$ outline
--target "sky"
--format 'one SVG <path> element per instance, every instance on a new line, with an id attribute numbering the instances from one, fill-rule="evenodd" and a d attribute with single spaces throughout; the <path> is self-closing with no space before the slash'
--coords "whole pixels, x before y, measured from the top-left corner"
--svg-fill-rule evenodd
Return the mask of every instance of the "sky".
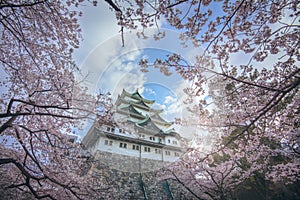
<path id="1" fill-rule="evenodd" d="M 158 41 L 153 40 L 152 34 L 158 29 L 149 29 L 146 33 L 149 39 L 139 39 L 134 32 L 125 32 L 124 36 L 125 44 L 123 48 L 121 38 L 114 13 L 110 10 L 108 5 L 104 1 L 100 1 L 97 7 L 88 6 L 83 7 L 83 16 L 79 19 L 82 29 L 83 40 L 79 48 L 75 53 L 75 59 L 81 70 L 81 74 L 77 76 L 78 81 L 84 80 L 84 84 L 88 89 L 91 94 L 96 94 L 100 88 L 102 92 L 111 92 L 114 102 L 118 94 L 124 89 L 130 92 L 134 92 L 137 89 L 145 98 L 156 101 L 153 108 L 164 109 L 164 112 L 160 115 L 168 121 L 174 121 L 175 117 L 181 118 L 183 115 L 187 115 L 186 106 L 183 102 L 187 97 L 183 91 L 183 89 L 191 84 L 190 82 L 182 79 L 178 74 L 174 73 L 170 76 L 165 76 L 157 69 L 150 68 L 148 73 L 141 72 L 138 62 L 142 59 L 148 59 L 150 65 L 157 58 L 165 58 L 167 54 L 171 54 L 176 53 L 182 55 L 187 62 L 192 62 L 193 56 L 201 50 L 193 47 L 183 48 L 178 39 L 179 33 L 170 29 L 165 29 L 162 21 L 159 25 L 161 30 L 166 32 L 166 37 Z M 189 128 L 188 133 L 192 134 L 196 132 L 196 128 Z M 176 130 L 179 132 L 183 127 L 175 126 Z M 79 134 L 82 138 L 85 130 Z"/>
<path id="2" fill-rule="evenodd" d="M 146 34 L 150 37 L 147 39 L 139 39 L 134 32 L 125 32 L 125 45 L 123 48 L 120 33 L 120 28 L 117 24 L 114 13 L 109 8 L 108 4 L 104 1 L 98 1 L 98 6 L 95 7 L 90 4 L 81 7 L 83 15 L 79 20 L 82 30 L 83 40 L 74 54 L 75 60 L 82 72 L 76 76 L 78 81 L 84 80 L 83 82 L 91 94 L 97 94 L 100 88 L 102 92 L 110 92 L 115 100 L 117 96 L 124 88 L 131 93 L 137 89 L 145 98 L 156 101 L 154 108 L 166 110 L 160 115 L 169 121 L 173 121 L 175 117 L 182 118 L 182 117 L 191 119 L 196 116 L 189 116 L 190 113 L 186 110 L 187 105 L 183 103 L 186 97 L 183 89 L 191 84 L 190 82 L 182 79 L 178 74 L 174 73 L 170 76 L 165 76 L 156 69 L 152 69 L 147 73 L 142 73 L 138 64 L 139 60 L 143 58 L 148 58 L 150 64 L 157 58 L 164 58 L 168 54 L 176 53 L 181 55 L 189 63 L 193 63 L 195 55 L 203 51 L 200 47 L 196 48 L 191 45 L 185 49 L 178 40 L 179 33 L 170 29 L 162 19 L 158 24 L 161 30 L 166 32 L 166 37 L 156 42 L 151 36 L 158 29 L 147 29 Z M 188 137 L 194 134 L 198 134 L 202 130 L 195 126 L 184 127 L 176 126 L 176 130 L 180 133 L 184 133 Z M 235 64 L 247 64 L 249 58 L 245 60 L 245 55 L 235 54 L 231 54 L 230 63 Z M 269 56 L 268 60 L 260 64 L 255 63 L 258 68 L 269 66 L 273 66 L 277 56 Z M 86 134 L 87 128 L 78 133 L 82 138 Z M 0 92 L 6 92 L 5 88 L 1 87 Z M 220 7 L 213 7 L 213 10 L 220 10 Z M 0 74 L 4 75 L 2 68 L 0 66 Z M 209 99 L 206 93 L 202 98 Z M 276 28 L 279 24 L 274 24 L 272 28 Z M 292 22 L 286 21 L 287 24 Z M 287 17 L 288 20 L 292 19 Z"/>

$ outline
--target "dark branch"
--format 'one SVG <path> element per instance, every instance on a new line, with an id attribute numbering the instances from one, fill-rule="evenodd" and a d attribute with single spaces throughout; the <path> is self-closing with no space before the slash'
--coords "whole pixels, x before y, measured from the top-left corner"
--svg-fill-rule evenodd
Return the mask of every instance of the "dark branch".
<path id="1" fill-rule="evenodd" d="M 7 7 L 11 8 L 20 7 L 18 8 L 23 7 L 30 7 L 40 4 L 42 4 L 48 1 L 49 0 L 42 0 L 44 1 L 39 1 L 31 3 L 15 4 L 11 3 L 7 3 L 0 5 L 0 9 Z"/>
<path id="2" fill-rule="evenodd" d="M 113 0 L 104 0 L 117 12 L 121 12 L 122 14 L 122 12 L 118 6 L 113 2 L 111 1 Z"/>

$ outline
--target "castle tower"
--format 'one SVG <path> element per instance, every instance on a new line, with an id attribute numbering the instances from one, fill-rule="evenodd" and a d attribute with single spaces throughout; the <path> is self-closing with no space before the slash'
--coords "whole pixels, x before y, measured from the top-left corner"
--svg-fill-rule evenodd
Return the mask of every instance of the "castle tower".
<path id="1" fill-rule="evenodd" d="M 94 124 L 83 140 L 83 143 L 88 150 L 94 155 L 97 151 L 133 157 L 140 157 L 144 159 L 156 160 L 158 161 L 171 162 L 177 159 L 181 155 L 180 136 L 174 129 L 170 128 L 173 124 L 165 120 L 159 115 L 164 111 L 162 110 L 153 109 L 152 106 L 156 101 L 146 99 L 141 96 L 138 91 L 131 93 L 124 90 L 118 96 L 114 106 L 115 108 L 114 121 L 109 124 Z"/>

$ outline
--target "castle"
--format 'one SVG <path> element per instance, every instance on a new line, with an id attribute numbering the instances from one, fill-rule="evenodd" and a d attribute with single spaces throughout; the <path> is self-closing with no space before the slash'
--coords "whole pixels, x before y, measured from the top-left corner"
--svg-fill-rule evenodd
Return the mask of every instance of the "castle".
<path id="1" fill-rule="evenodd" d="M 112 122 L 99 124 L 95 122 L 84 138 L 82 142 L 85 147 L 93 156 L 99 162 L 91 168 L 90 173 L 100 178 L 104 176 L 109 178 L 110 183 L 119 190 L 119 194 L 122 199 L 187 199 L 193 199 L 186 196 L 188 192 L 175 182 L 163 181 L 158 180 L 157 174 L 165 165 L 177 160 L 183 153 L 183 149 L 181 144 L 184 140 L 172 127 L 172 123 L 165 120 L 160 115 L 164 110 L 153 109 L 154 100 L 149 100 L 142 97 L 138 90 L 132 93 L 123 90 L 118 96 L 114 106 L 114 117 Z"/>
<path id="2" fill-rule="evenodd" d="M 103 124 L 94 124 L 87 134 L 83 139 L 83 143 L 88 150 L 94 155 L 97 151 L 110 153 L 114 154 L 153 160 L 165 162 L 171 162 L 179 158 L 182 153 L 181 146 L 182 137 L 171 127 L 172 123 L 165 120 L 159 115 L 164 111 L 162 110 L 153 109 L 152 106 L 155 102 L 154 100 L 150 100 L 143 98 L 137 90 L 133 94 L 123 90 L 121 94 L 118 97 L 114 105 L 115 107 L 114 122 Z"/>

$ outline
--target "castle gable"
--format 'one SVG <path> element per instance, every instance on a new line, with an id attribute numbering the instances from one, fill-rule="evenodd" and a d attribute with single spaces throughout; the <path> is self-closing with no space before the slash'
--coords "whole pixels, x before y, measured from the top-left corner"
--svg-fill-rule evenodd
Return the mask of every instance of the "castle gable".
<path id="1" fill-rule="evenodd" d="M 168 122 L 159 115 L 159 113 L 156 113 L 152 115 L 151 116 L 150 118 L 157 123 L 166 127 L 168 127 L 172 125 L 172 123 L 170 122 Z"/>
<path id="2" fill-rule="evenodd" d="M 144 128 L 145 129 L 151 130 L 151 131 L 155 132 L 159 132 L 162 130 L 154 123 L 153 122 L 150 117 L 147 117 L 147 118 L 139 122 L 137 122 L 137 126 L 138 125 Z"/>

